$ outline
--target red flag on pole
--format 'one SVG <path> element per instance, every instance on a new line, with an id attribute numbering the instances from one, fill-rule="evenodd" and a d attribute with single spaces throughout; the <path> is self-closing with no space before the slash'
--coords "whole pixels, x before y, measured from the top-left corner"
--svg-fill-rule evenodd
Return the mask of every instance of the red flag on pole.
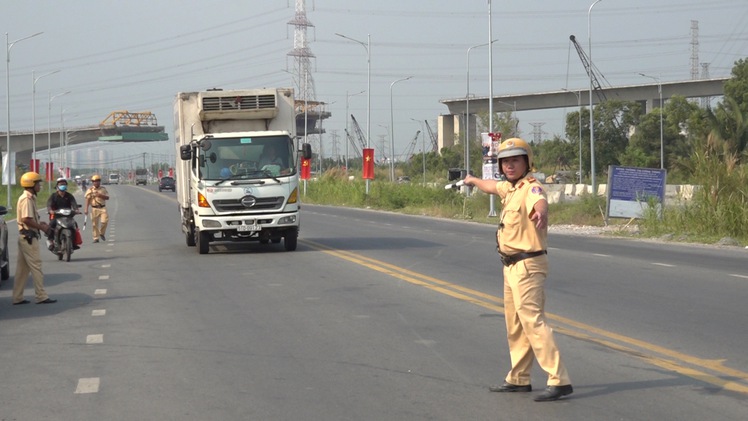
<path id="1" fill-rule="evenodd" d="M 362 179 L 374 179 L 374 148 L 363 148 L 363 172 Z"/>
<path id="2" fill-rule="evenodd" d="M 301 164 L 301 179 L 306 180 L 310 179 L 311 171 L 311 159 L 303 158 L 302 157 Z"/>

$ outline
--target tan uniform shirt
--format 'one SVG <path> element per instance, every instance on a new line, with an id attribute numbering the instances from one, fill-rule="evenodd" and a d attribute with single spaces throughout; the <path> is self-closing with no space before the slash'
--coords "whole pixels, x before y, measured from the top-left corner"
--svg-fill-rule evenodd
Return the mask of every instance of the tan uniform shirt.
<path id="1" fill-rule="evenodd" d="M 534 221 L 530 220 L 534 205 L 541 200 L 547 200 L 546 193 L 542 185 L 532 177 L 526 177 L 521 179 L 513 186 L 511 182 L 506 181 L 498 182 L 496 188 L 499 195 L 502 199 L 502 209 L 499 223 L 504 225 L 497 231 L 499 250 L 503 253 L 510 255 L 518 253 L 539 251 L 547 249 L 547 228 L 538 231 Z"/>
<path id="2" fill-rule="evenodd" d="M 34 231 L 39 233 L 38 229 L 29 227 L 25 224 L 21 222 L 24 218 L 32 218 L 38 225 L 39 221 L 39 218 L 36 201 L 36 196 L 25 189 L 19 198 L 17 204 L 17 218 L 19 231 L 25 229 Z"/>
<path id="3" fill-rule="evenodd" d="M 102 198 L 96 196 L 96 194 L 102 194 L 108 196 L 108 192 L 105 187 L 99 187 L 97 188 L 93 186 L 88 189 L 85 195 L 86 200 L 90 200 L 90 206 L 96 208 L 100 208 L 106 206 L 106 200 Z"/>

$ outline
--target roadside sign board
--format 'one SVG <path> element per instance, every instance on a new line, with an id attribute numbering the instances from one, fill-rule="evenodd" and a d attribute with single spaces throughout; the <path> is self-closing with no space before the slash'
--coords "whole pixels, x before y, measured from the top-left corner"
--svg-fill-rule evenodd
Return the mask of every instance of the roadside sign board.
<path id="1" fill-rule="evenodd" d="M 665 198 L 666 170 L 662 169 L 616 166 L 609 166 L 607 196 L 607 216 L 623 218 L 642 218 L 654 199 L 658 212 L 661 216 L 662 207 Z"/>

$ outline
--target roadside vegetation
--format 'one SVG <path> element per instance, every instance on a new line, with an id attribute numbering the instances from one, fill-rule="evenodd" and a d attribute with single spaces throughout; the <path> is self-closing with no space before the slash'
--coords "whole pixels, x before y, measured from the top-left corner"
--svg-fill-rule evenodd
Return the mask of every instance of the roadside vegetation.
<path id="1" fill-rule="evenodd" d="M 596 173 L 599 180 L 606 180 L 606 169 L 611 165 L 651 168 L 660 168 L 660 147 L 664 150 L 664 167 L 667 171 L 667 183 L 696 186 L 692 200 L 665 207 L 661 213 L 653 209 L 642 218 L 634 220 L 611 219 L 607 223 L 620 227 L 615 233 L 690 242 L 748 245 L 748 60 L 740 59 L 732 69 L 732 78 L 725 83 L 725 97 L 714 106 L 704 106 L 679 96 L 669 99 L 663 106 L 645 113 L 641 104 L 611 100 L 598 105 L 595 110 Z M 468 196 L 444 189 L 449 170 L 465 168 L 464 135 L 459 144 L 439 151 L 414 154 L 396 166 L 396 178 L 407 177 L 406 183 L 390 183 L 388 168 L 378 166 L 369 194 L 365 194 L 365 181 L 360 179 L 349 180 L 349 174 L 361 175 L 360 160 L 350 160 L 348 173 L 341 169 L 341 163 L 327 159 L 320 164 L 329 170 L 320 173 L 315 181 L 308 182 L 303 201 L 310 203 L 369 208 L 438 217 L 497 223 L 496 217 L 488 217 L 490 207 L 488 195 L 478 193 Z M 583 182 L 590 184 L 589 109 L 567 113 L 565 138 L 556 137 L 537 143 L 532 142 L 536 169 L 550 176 L 559 176 L 559 181 L 576 183 L 581 168 Z M 605 198 L 587 195 L 576 201 L 551 205 L 549 223 L 600 226 L 605 224 Z M 506 138 L 522 136 L 516 116 L 511 111 L 494 115 L 495 128 Z M 479 141 L 471 140 L 469 147 L 471 172 L 481 175 L 482 149 Z M 478 116 L 478 131 L 487 132 L 488 115 Z M 500 200 L 495 199 L 495 211 L 500 211 Z M 663 124 L 662 144 L 660 136 L 661 113 Z"/>

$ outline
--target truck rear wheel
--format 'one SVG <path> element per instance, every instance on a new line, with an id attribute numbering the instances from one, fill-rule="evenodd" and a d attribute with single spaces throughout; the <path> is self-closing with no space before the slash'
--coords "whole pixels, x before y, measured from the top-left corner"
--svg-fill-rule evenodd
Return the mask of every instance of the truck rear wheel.
<path id="1" fill-rule="evenodd" d="M 199 254 L 209 254 L 209 247 L 210 235 L 209 233 L 201 232 L 196 230 L 197 234 L 197 244 Z"/>
<path id="2" fill-rule="evenodd" d="M 284 239 L 284 249 L 287 251 L 295 251 L 297 247 L 298 237 L 298 230 L 290 230 L 285 232 Z"/>

